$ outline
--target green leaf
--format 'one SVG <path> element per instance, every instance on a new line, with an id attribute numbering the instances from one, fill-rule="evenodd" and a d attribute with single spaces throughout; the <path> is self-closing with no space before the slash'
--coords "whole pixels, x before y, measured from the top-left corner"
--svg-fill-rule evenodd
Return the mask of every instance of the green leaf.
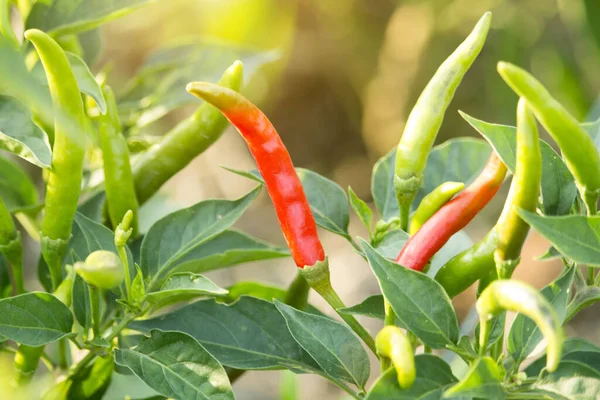
<path id="1" fill-rule="evenodd" d="M 36 28 L 52 34 L 53 36 L 57 36 L 81 32 L 93 29 L 105 23 L 125 15 L 151 2 L 153 0 L 87 0 L 83 1 L 63 0 L 54 0 L 50 2 L 37 1 L 33 6 L 26 22 L 26 29 Z"/>
<path id="2" fill-rule="evenodd" d="M 343 189 L 333 181 L 309 170 L 298 168 L 296 170 L 304 188 L 308 200 L 316 221 L 319 226 L 334 233 L 345 237 L 349 237 L 348 229 L 349 221 L 349 214 L 348 199 Z"/>
<path id="3" fill-rule="evenodd" d="M 115 371 L 110 385 L 102 400 L 123 400 L 128 398 L 140 400 L 142 399 L 151 400 L 166 400 L 167 398 L 158 394 L 158 393 L 147 385 L 126 367 L 121 367 L 115 364 Z M 123 369 L 126 373 L 116 372 Z"/>
<path id="4" fill-rule="evenodd" d="M 565 322 L 567 322 L 571 319 L 578 313 L 582 310 L 600 301 L 600 288 L 595 286 L 587 286 L 578 289 L 574 297 L 567 307 L 567 311 L 565 319 Z"/>
<path id="5" fill-rule="evenodd" d="M 0 300 L 0 334 L 18 343 L 30 346 L 39 346 L 56 341 L 71 334 L 71 328 L 73 324 L 73 317 L 70 310 L 59 300 L 51 294 L 40 292 L 31 292 L 24 294 Z"/>
<path id="6" fill-rule="evenodd" d="M 189 82 L 196 81 L 217 82 L 220 78 L 222 73 L 236 60 L 242 61 L 244 65 L 244 76 L 246 83 L 264 65 L 280 59 L 280 54 L 275 51 L 267 51 L 244 47 L 220 41 L 195 40 L 164 47 L 151 54 L 146 60 L 134 78 L 127 85 L 125 92 L 119 98 L 119 108 L 129 113 L 132 118 L 125 122 L 139 129 L 157 120 L 173 110 L 188 104 L 198 104 L 198 100 L 182 89 Z"/>
<path id="7" fill-rule="evenodd" d="M 549 144 L 541 139 L 540 146 L 542 161 L 542 180 L 541 186 L 542 208 L 545 215 L 568 215 L 570 211 L 577 194 L 577 190 L 573 177 L 561 158 L 552 148 Z M 510 171 L 514 174 L 516 163 L 516 128 L 511 126 L 488 123 L 477 119 L 459 111 L 462 117 L 490 143 Z"/>
<path id="8" fill-rule="evenodd" d="M 276 300 L 275 305 L 285 320 L 289 330 L 294 338 L 331 378 L 348 381 L 363 389 L 369 377 L 370 371 L 369 357 L 358 339 L 347 326 L 331 319 L 314 315 L 297 310 Z"/>
<path id="9" fill-rule="evenodd" d="M 589 217 L 578 215 L 555 217 L 543 216 L 520 209 L 517 209 L 518 213 L 528 224 L 545 238 L 550 241 L 555 248 L 568 258 L 578 263 L 596 266 L 600 266 L 600 216 L 595 216 Z"/>
<path id="10" fill-rule="evenodd" d="M 186 334 L 179 332 L 164 332 L 156 330 L 152 330 L 149 337 L 141 340 L 140 344 L 133 349 L 115 349 L 115 362 L 120 365 L 128 367 L 149 386 L 161 394 L 177 399 L 193 399 L 220 400 L 235 399 L 226 372 L 216 359 L 193 338 Z"/>
<path id="11" fill-rule="evenodd" d="M 569 337 L 564 341 L 561 360 L 572 360 L 582 362 L 580 359 L 579 354 L 584 353 L 589 353 L 595 356 L 600 355 L 600 347 L 593 343 L 583 338 Z M 533 377 L 539 375 L 546 365 L 546 355 L 544 354 L 526 367 L 524 371 L 529 377 Z M 571 354 L 575 354 L 572 357 Z"/>
<path id="12" fill-rule="evenodd" d="M 433 348 L 442 348 L 450 344 L 456 344 L 459 337 L 458 321 L 450 300 L 445 291 L 440 284 L 422 273 L 405 268 L 388 260 L 378 253 L 365 240 L 361 243 L 369 263 L 377 278 L 383 294 L 386 296 L 402 325 L 418 336 L 424 343 Z"/>
<path id="13" fill-rule="evenodd" d="M 135 321 L 130 324 L 131 328 L 146 332 L 153 328 L 167 330 L 177 330 L 191 335 L 225 366 L 238 369 L 268 369 L 287 368 L 296 371 L 320 373 L 320 367 L 295 340 L 287 328 L 286 322 L 273 303 L 255 298 L 243 296 L 232 305 L 221 304 L 212 299 L 196 302 L 166 315 L 142 321 Z"/>
<path id="14" fill-rule="evenodd" d="M 419 204 L 422 198 L 442 183 L 448 181 L 463 182 L 467 185 L 473 181 L 484 167 L 490 154 L 489 146 L 484 140 L 469 138 L 455 138 L 433 148 L 429 156 L 421 187 L 413 204 L 414 208 Z M 393 179 L 395 168 L 395 149 L 382 158 L 375 164 L 372 177 L 372 194 L 375 205 L 382 219 L 388 220 L 399 215 L 399 211 L 393 185 Z"/>
<path id="15" fill-rule="evenodd" d="M 393 368 L 388 369 L 384 374 L 380 376 L 366 396 L 365 400 L 426 400 L 441 399 L 441 392 L 442 388 L 457 381 L 453 375 L 449 365 L 437 356 L 427 354 L 415 355 L 416 380 L 410 389 L 401 389 L 398 383 L 397 374 Z"/>
<path id="16" fill-rule="evenodd" d="M 374 295 L 369 297 L 362 302 L 353 306 L 340 309 L 336 310 L 343 313 L 353 315 L 360 315 L 378 319 L 383 320 L 385 319 L 384 300 L 383 295 Z"/>
<path id="17" fill-rule="evenodd" d="M 33 122 L 31 112 L 28 107 L 15 98 L 7 96 L 0 95 L 0 149 L 6 150 L 41 168 L 50 168 L 52 155 L 51 149 L 45 132 Z"/>
<path id="18" fill-rule="evenodd" d="M 219 296 L 226 295 L 228 291 L 219 287 L 206 277 L 199 275 L 188 273 L 180 273 L 171 275 L 163 285 L 159 291 L 147 293 L 144 299 L 151 304 L 157 305 L 161 307 L 178 302 L 186 301 L 203 296 Z"/>
<path id="19" fill-rule="evenodd" d="M 147 301 L 145 284 L 144 280 L 143 273 L 136 263 L 136 273 L 135 277 L 132 282 L 131 287 L 131 291 L 130 295 L 131 297 L 131 301 L 136 308 L 141 308 L 142 304 L 145 298 Z"/>
<path id="20" fill-rule="evenodd" d="M 114 369 L 114 360 L 112 355 L 96 358 L 93 364 L 83 369 L 82 372 L 73 378 L 73 383 L 70 388 L 68 393 L 67 400 L 85 399 L 88 400 L 101 400 L 111 382 Z"/>
<path id="21" fill-rule="evenodd" d="M 75 274 L 72 295 L 73 302 L 72 303 L 74 314 L 78 322 L 85 330 L 87 332 L 91 326 L 91 306 L 89 298 L 89 290 L 87 285 L 83 279 L 77 274 Z"/>
<path id="22" fill-rule="evenodd" d="M 89 68 L 83 60 L 78 56 L 67 51 L 66 54 L 79 88 L 81 92 L 86 94 L 93 98 L 103 115 L 106 113 L 106 103 L 103 92 Z M 39 83 L 47 86 L 48 83 L 42 63 L 36 63 L 31 72 L 34 77 Z M 81 134 L 85 134 L 83 131 Z"/>
<path id="23" fill-rule="evenodd" d="M 11 213 L 22 211 L 31 210 L 37 208 L 40 204 L 36 187 L 28 174 L 18 165 L 12 161 L 0 156 L 0 196 Z M 2 115 L 0 110 L 0 116 Z"/>
<path id="24" fill-rule="evenodd" d="M 444 398 L 454 398 L 457 396 L 490 398 L 495 399 L 505 399 L 506 395 L 501 384 L 503 380 L 504 374 L 500 367 L 489 357 L 484 357 L 475 361 L 464 378 L 460 381 L 445 391 Z"/>
<path id="25" fill-rule="evenodd" d="M 232 226 L 250 205 L 260 191 L 260 186 L 235 201 L 223 200 L 211 200 L 203 201 L 189 208 L 177 211 L 163 218 L 153 225 L 143 239 L 141 254 L 141 266 L 145 279 L 149 279 L 148 291 L 152 291 L 171 273 L 182 263 L 203 258 L 195 253 L 197 251 L 206 255 L 205 249 L 200 246 Z M 178 268 L 177 272 L 197 272 L 190 269 L 182 270 Z"/>
<path id="26" fill-rule="evenodd" d="M 600 372 L 582 363 L 574 361 L 565 361 L 560 363 L 556 371 L 542 377 L 535 382 L 534 387 L 540 389 L 559 394 L 566 397 L 571 400 L 579 400 L 596 399 L 600 390 Z"/>
<path id="27" fill-rule="evenodd" d="M 543 338 L 543 336 L 536 324 L 530 319 L 522 314 L 518 314 L 515 319 L 511 327 L 508 339 L 507 347 L 509 352 L 518 365 L 534 350 L 537 345 Z M 571 296 L 571 287 L 575 272 L 575 268 L 569 268 L 562 273 L 557 279 L 542 289 L 541 293 L 549 302 L 557 314 L 560 321 L 564 321 L 567 309 L 567 305 Z"/>
<path id="28" fill-rule="evenodd" d="M 504 338 L 505 327 L 506 319 L 506 312 L 502 310 L 502 312 L 495 316 L 494 316 L 490 325 L 490 331 L 488 337 L 487 349 L 491 348 L 500 340 Z M 479 339 L 480 329 L 480 325 L 478 321 L 474 331 L 474 337 Z M 476 350 L 479 350 L 479 340 L 475 340 L 475 346 Z"/>
<path id="29" fill-rule="evenodd" d="M 351 187 L 348 187 L 348 192 L 349 196 L 350 204 L 352 208 L 363 224 L 368 230 L 371 233 L 371 228 L 373 216 L 373 212 L 372 211 L 365 201 L 359 198 Z"/>
<path id="30" fill-rule="evenodd" d="M 394 260 L 397 256 L 408 240 L 410 236 L 405 232 L 400 229 L 393 229 L 386 232 L 383 237 L 374 247 L 378 252 L 386 258 Z"/>

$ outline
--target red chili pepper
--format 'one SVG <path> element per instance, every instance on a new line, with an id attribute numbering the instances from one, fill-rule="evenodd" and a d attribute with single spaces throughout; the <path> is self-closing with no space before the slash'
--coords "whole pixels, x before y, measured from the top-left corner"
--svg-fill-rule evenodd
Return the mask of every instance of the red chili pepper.
<path id="1" fill-rule="evenodd" d="M 492 153 L 484 169 L 472 184 L 444 206 L 429 219 L 408 241 L 395 261 L 406 268 L 422 271 L 431 258 L 450 238 L 454 234 L 464 227 L 479 213 L 498 191 L 508 170 L 496 153 Z"/>
<path id="2" fill-rule="evenodd" d="M 257 107 L 235 91 L 211 83 L 195 82 L 187 85 L 187 91 L 218 108 L 229 121 L 234 125 L 245 140 L 263 178 L 272 201 L 282 230 L 295 262 L 298 267 L 312 266 L 325 259 L 325 254 L 317 233 L 317 227 L 300 180 L 295 170 L 288 152 L 271 122 Z"/>

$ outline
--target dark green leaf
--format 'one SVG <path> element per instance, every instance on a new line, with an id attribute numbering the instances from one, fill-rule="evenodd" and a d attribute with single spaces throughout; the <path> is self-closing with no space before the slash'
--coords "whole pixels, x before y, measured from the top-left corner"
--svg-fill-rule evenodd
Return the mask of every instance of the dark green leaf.
<path id="1" fill-rule="evenodd" d="M 441 399 L 441 391 L 443 387 L 456 382 L 457 380 L 452 374 L 450 367 L 443 360 L 436 356 L 427 354 L 422 354 L 415 357 L 415 365 L 417 374 L 416 379 L 412 387 L 406 390 L 401 389 L 398 383 L 397 374 L 393 367 L 380 376 L 367 395 L 365 400 L 426 400 Z M 436 397 L 429 397 L 436 393 Z"/>
<path id="2" fill-rule="evenodd" d="M 550 246 L 547 251 L 543 254 L 537 257 L 537 260 L 542 261 L 547 261 L 556 259 L 562 257 L 561 253 L 555 248 L 552 246 Z"/>
<path id="3" fill-rule="evenodd" d="M 418 336 L 424 343 L 433 348 L 441 348 L 447 345 L 457 343 L 459 336 L 458 321 L 450 300 L 445 291 L 440 284 L 420 272 L 415 271 L 402 267 L 388 260 L 378 253 L 366 242 L 362 240 L 362 245 L 370 265 L 376 276 L 383 293 L 390 303 L 402 325 Z"/>
<path id="4" fill-rule="evenodd" d="M 177 211 L 163 218 L 153 225 L 145 236 L 142 244 L 141 267 L 145 277 L 149 281 L 148 290 L 153 291 L 171 272 L 200 272 L 189 269 L 176 269 L 180 264 L 190 261 L 201 259 L 202 255 L 195 254 L 197 251 L 205 255 L 207 249 L 200 247 L 232 226 L 250 205 L 260 191 L 260 186 L 235 201 L 223 200 L 211 200 L 203 201 L 189 208 Z"/>
<path id="5" fill-rule="evenodd" d="M 600 288 L 595 286 L 587 286 L 581 288 L 577 290 L 576 294 L 573 299 L 569 304 L 567 309 L 567 313 L 565 318 L 565 322 L 567 322 L 572 318 L 579 312 L 584 309 L 600 301 Z"/>
<path id="6" fill-rule="evenodd" d="M 143 273 L 136 263 L 136 273 L 135 277 L 132 282 L 131 287 L 131 291 L 130 295 L 131 297 L 131 301 L 135 307 L 141 308 L 142 304 L 145 298 L 147 300 L 146 294 L 145 281 L 144 283 Z"/>
<path id="7" fill-rule="evenodd" d="M 542 140 L 540 146 L 542 161 L 542 181 L 541 185 L 542 209 L 546 215 L 564 215 L 569 214 L 577 193 L 574 179 L 559 155 L 555 152 L 549 144 Z M 511 126 L 488 123 L 474 118 L 460 111 L 461 116 L 486 139 L 492 146 L 510 171 L 514 174 L 516 162 L 516 128 Z"/>
<path id="8" fill-rule="evenodd" d="M 25 294 L 0 300 L 0 334 L 18 343 L 30 346 L 39 346 L 56 341 L 70 334 L 73 323 L 73 317 L 70 310 L 59 300 L 51 294 L 40 292 L 32 292 Z"/>
<path id="9" fill-rule="evenodd" d="M 103 92 L 89 68 L 83 60 L 78 56 L 72 53 L 66 52 L 68 60 L 81 92 L 86 94 L 93 98 L 102 113 L 106 113 L 106 103 Z M 33 68 L 31 72 L 35 79 L 43 85 L 48 85 L 44 68 L 39 61 Z M 81 132 L 82 135 L 86 133 Z"/>
<path id="10" fill-rule="evenodd" d="M 370 372 L 368 355 L 357 338 L 347 326 L 331 319 L 314 315 L 297 310 L 276 300 L 275 305 L 285 320 L 292 336 L 321 367 L 328 375 L 335 379 L 345 380 L 355 384 L 362 390 L 369 377 Z"/>
<path id="11" fill-rule="evenodd" d="M 0 149 L 6 150 L 41 168 L 50 168 L 52 155 L 50 146 L 45 132 L 33 122 L 31 113 L 28 107 L 15 98 L 7 96 L 0 95 Z"/>
<path id="12" fill-rule="evenodd" d="M 504 378 L 504 374 L 500 367 L 489 356 L 476 360 L 465 377 L 460 381 L 444 392 L 444 398 L 455 398 L 456 396 L 475 397 L 480 397 L 494 399 L 504 399 L 506 396 L 501 384 Z"/>
<path id="13" fill-rule="evenodd" d="M 73 378 L 73 383 L 70 388 L 67 399 L 72 400 L 86 399 L 87 400 L 101 400 L 111 381 L 114 368 L 114 360 L 112 355 L 96 358 L 93 364 L 84 369 L 82 372 Z"/>
<path id="14" fill-rule="evenodd" d="M 171 275 L 163 285 L 159 291 L 147 293 L 144 299 L 151 304 L 157 305 L 161 307 L 178 302 L 191 300 L 198 297 L 205 296 L 221 296 L 226 295 L 228 291 L 219 287 L 206 277 L 199 275 L 188 273 L 179 273 Z"/>
<path id="15" fill-rule="evenodd" d="M 409 235 L 405 232 L 400 229 L 393 229 L 386 232 L 381 240 L 375 245 L 375 249 L 382 255 L 386 258 L 391 259 L 396 259 L 399 253 L 409 239 Z"/>
<path id="16" fill-rule="evenodd" d="M 287 368 L 297 371 L 319 373 L 320 367 L 293 338 L 286 326 L 286 322 L 272 302 L 244 296 L 230 306 L 218 303 L 213 299 L 196 302 L 166 315 L 146 320 L 133 322 L 130 327 L 143 331 L 148 331 L 154 328 L 168 330 L 177 330 L 190 334 L 224 365 L 232 368 L 243 369 L 264 369 Z"/>
<path id="17" fill-rule="evenodd" d="M 584 352 L 591 353 L 600 354 L 600 347 L 586 339 L 574 337 L 569 337 L 564 341 L 562 352 L 562 360 L 566 360 L 570 359 L 570 354 L 575 353 L 575 354 Z M 546 366 L 546 356 L 545 354 L 527 366 L 524 370 L 529 377 L 537 376 Z M 577 362 L 577 356 L 573 359 Z"/>
<path id="18" fill-rule="evenodd" d="M 554 247 L 568 258 L 578 263 L 596 266 L 600 266 L 600 216 L 595 216 L 589 217 L 578 215 L 555 217 L 543 216 L 523 210 L 519 209 L 518 213 L 528 224 L 545 238 L 551 242 Z"/>
<path id="19" fill-rule="evenodd" d="M 11 267 L 4 255 L 0 253 L 0 298 L 11 296 L 12 289 L 12 285 L 9 273 Z M 0 338 L 0 342 L 3 340 Z"/>
<path id="20" fill-rule="evenodd" d="M 350 204 L 352 208 L 363 224 L 368 230 L 371 233 L 371 228 L 373 216 L 373 212 L 372 211 L 365 201 L 359 198 L 351 187 L 348 187 L 348 191 Z"/>
<path id="21" fill-rule="evenodd" d="M 367 316 L 373 318 L 384 320 L 385 316 L 384 304 L 384 300 L 383 295 L 374 295 L 369 297 L 362 302 L 356 305 L 348 307 L 337 310 L 346 314 Z"/>
<path id="22" fill-rule="evenodd" d="M 63 35 L 91 30 L 107 22 L 125 15 L 144 5 L 149 3 L 153 0 L 87 0 L 83 1 L 63 0 L 54 0 L 50 2 L 39 1 L 34 4 L 26 22 L 26 29 L 37 28 L 46 32 L 51 33 L 55 36 Z"/>
<path id="23" fill-rule="evenodd" d="M 225 370 L 213 356 L 209 353 L 192 337 L 180 332 L 164 332 L 157 330 L 152 330 L 149 337 L 141 340 L 139 345 L 132 349 L 115 349 L 115 362 L 120 365 L 129 367 L 135 374 L 156 391 L 165 396 L 183 400 L 190 399 L 222 400 L 235 399 Z"/>
<path id="24" fill-rule="evenodd" d="M 537 388 L 562 395 L 571 400 L 581 400 L 596 399 L 600 390 L 600 372 L 582 363 L 574 361 L 562 361 L 559 365 L 557 370 L 538 379 L 534 385 Z"/>
<path id="25" fill-rule="evenodd" d="M 487 349 L 489 349 L 496 344 L 499 340 L 504 338 L 505 327 L 506 317 L 506 312 L 504 311 L 493 317 L 490 328 L 490 331 L 488 337 Z M 475 327 L 474 334 L 474 338 L 479 338 L 480 330 L 480 326 L 479 321 Z M 476 350 L 479 350 L 479 340 L 475 341 L 476 346 Z"/>
<path id="26" fill-rule="evenodd" d="M 543 337 L 537 325 L 530 319 L 522 314 L 518 314 L 511 327 L 508 339 L 507 347 L 509 352 L 518 365 L 532 352 Z M 548 300 L 557 314 L 560 321 L 563 322 L 567 311 L 567 305 L 571 296 L 571 286 L 575 272 L 575 268 L 569 268 L 562 273 L 556 280 L 541 290 L 541 294 Z"/>
<path id="27" fill-rule="evenodd" d="M 198 100 L 182 89 L 189 82 L 196 81 L 217 82 L 224 70 L 237 60 L 243 61 L 244 67 L 244 76 L 246 83 L 264 65 L 280 59 L 280 54 L 275 51 L 269 51 L 240 47 L 234 44 L 204 40 L 195 41 L 164 47 L 153 53 L 148 57 L 134 79 L 128 83 L 126 91 L 119 97 L 119 108 L 128 111 L 133 118 L 127 122 L 139 129 L 155 121 L 170 112 L 187 104 L 197 104 Z"/>
<path id="28" fill-rule="evenodd" d="M 91 306 L 90 304 L 88 287 L 84 280 L 77 274 L 75 274 L 73 286 L 72 298 L 73 300 L 73 308 L 74 314 L 78 322 L 85 330 L 87 332 L 91 326 Z"/>
<path id="29" fill-rule="evenodd" d="M 374 204 L 382 220 L 388 220 L 399 215 L 399 210 L 394 188 L 393 177 L 394 179 L 395 163 L 396 149 L 394 149 L 378 160 L 373 169 L 371 184 L 371 188 Z"/>

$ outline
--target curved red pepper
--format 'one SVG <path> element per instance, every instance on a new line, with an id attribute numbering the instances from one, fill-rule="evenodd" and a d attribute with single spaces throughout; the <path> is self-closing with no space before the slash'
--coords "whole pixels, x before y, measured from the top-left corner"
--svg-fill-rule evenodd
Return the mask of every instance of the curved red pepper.
<path id="1" fill-rule="evenodd" d="M 485 206 L 494 196 L 500 188 L 507 171 L 506 167 L 497 155 L 493 152 L 484 169 L 472 184 L 464 190 L 457 196 L 437 211 L 408 241 L 395 261 L 406 268 L 422 271 L 431 258 L 450 238 L 454 234 L 467 225 Z"/>
<path id="2" fill-rule="evenodd" d="M 300 180 L 295 170 L 289 154 L 273 125 L 257 107 L 235 91 L 210 83 L 197 82 L 187 85 L 187 91 L 203 99 L 220 110 L 227 119 L 234 125 L 245 140 L 263 178 L 270 197 L 274 205 L 281 228 L 297 267 L 312 266 L 325 259 L 325 254 L 317 233 L 317 227 Z"/>

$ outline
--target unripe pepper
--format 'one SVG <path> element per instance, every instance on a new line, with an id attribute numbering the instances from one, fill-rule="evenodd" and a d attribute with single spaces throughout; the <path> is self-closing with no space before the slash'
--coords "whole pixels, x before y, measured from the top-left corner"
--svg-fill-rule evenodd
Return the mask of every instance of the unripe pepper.
<path id="1" fill-rule="evenodd" d="M 406 268 L 422 271 L 432 257 L 450 238 L 454 234 L 464 227 L 482 210 L 498 191 L 504 179 L 507 169 L 496 153 L 492 152 L 487 164 L 475 181 L 433 215 L 407 242 L 395 261 Z"/>
<path id="2" fill-rule="evenodd" d="M 295 170 L 290 156 L 273 125 L 262 111 L 234 90 L 210 83 L 194 82 L 187 85 L 187 91 L 218 108 L 236 128 L 246 142 L 251 153 L 264 180 L 268 192 L 273 204 L 284 236 L 296 264 L 308 284 L 324 298 L 338 313 L 343 320 L 360 336 L 373 352 L 375 352 L 375 341 L 353 316 L 337 311 L 345 306 L 331 285 L 329 267 L 323 247 L 318 236 L 316 223 L 301 182 Z"/>
<path id="3" fill-rule="evenodd" d="M 427 85 L 418 99 L 409 116 L 397 149 L 394 183 L 396 193 L 401 210 L 408 210 L 419 189 L 429 153 L 433 145 L 447 109 L 459 84 L 483 47 L 491 22 L 491 12 L 486 12 L 479 21 L 471 33 L 447 59 L 443 62 Z"/>
<path id="4" fill-rule="evenodd" d="M 116 227 L 122 220 L 126 213 L 131 210 L 133 214 L 132 226 L 134 238 L 137 233 L 138 221 L 138 204 L 131 169 L 128 145 L 126 139 L 123 135 L 114 94 L 110 87 L 106 86 L 104 90 L 107 107 L 106 115 L 99 115 L 99 129 L 103 163 L 108 212 L 112 226 Z"/>
<path id="5" fill-rule="evenodd" d="M 83 162 L 86 138 L 85 119 L 83 104 L 78 86 L 65 52 L 50 36 L 36 29 L 25 31 L 25 36 L 35 47 L 45 70 L 54 107 L 55 120 L 54 139 L 52 158 L 52 168 L 49 173 L 45 202 L 45 215 L 41 226 L 42 246 L 42 254 L 49 267 L 54 288 L 58 287 L 62 278 L 62 262 L 71 234 L 71 229 L 76 210 L 81 188 Z"/>
<path id="6" fill-rule="evenodd" d="M 528 72 L 510 63 L 500 62 L 497 67 L 500 74 L 507 84 L 520 96 L 527 100 L 528 105 L 539 121 L 558 144 L 564 157 L 567 166 L 575 178 L 578 188 L 590 214 L 596 214 L 598 198 L 600 194 L 600 157 L 593 140 L 580 125 L 576 119 L 556 100 L 552 96 L 544 86 Z"/>
<path id="7" fill-rule="evenodd" d="M 472 247 L 460 253 L 447 262 L 436 274 L 435 278 L 445 289 L 449 296 L 453 297 L 465 290 L 476 281 L 492 273 L 494 266 L 498 269 L 497 273 L 500 278 L 508 278 L 518 263 L 522 247 L 527 236 L 529 227 L 518 215 L 515 211 L 517 207 L 532 211 L 536 209 L 540 188 L 542 167 L 538 133 L 536 123 L 528 108 L 526 102 L 523 98 L 519 100 L 517 111 L 517 155 L 515 172 L 503 210 L 494 228 L 478 243 Z"/>
<path id="8" fill-rule="evenodd" d="M 3 200 L 0 197 L 0 251 L 6 258 L 10 264 L 15 285 L 14 289 L 18 295 L 25 292 L 22 266 L 23 252 L 20 234 L 16 229 L 14 222 L 10 213 Z"/>
<path id="9" fill-rule="evenodd" d="M 533 287 L 525 283 L 513 280 L 498 280 L 491 283 L 481 294 L 476 303 L 476 308 L 480 317 L 480 351 L 486 351 L 490 327 L 491 318 L 504 310 L 518 312 L 532 319 L 537 325 L 547 341 L 547 368 L 550 373 L 557 369 L 561 357 L 563 338 L 562 327 L 557 315 L 548 301 Z"/>
<path id="10" fill-rule="evenodd" d="M 391 362 L 396 371 L 399 385 L 403 389 L 409 389 L 413 384 L 416 377 L 416 373 L 413 348 L 409 338 L 404 334 L 400 328 L 390 325 L 383 328 L 378 334 L 376 338 L 376 343 L 377 353 L 381 356 L 391 360 Z"/>
<path id="11" fill-rule="evenodd" d="M 111 289 L 120 285 L 124 278 L 124 270 L 119 256 L 110 251 L 104 250 L 93 251 L 86 259 L 85 262 L 78 262 L 74 265 L 75 271 L 78 274 L 89 284 L 101 289 Z"/>
<path id="12" fill-rule="evenodd" d="M 208 103 L 200 106 L 194 114 L 181 122 L 165 135 L 160 142 L 145 153 L 134 166 L 133 170 L 136 193 L 140 204 L 144 203 L 167 181 L 186 166 L 196 157 L 218 140 L 227 127 L 227 119 L 214 107 Z M 224 73 L 218 84 L 236 91 L 240 91 L 243 80 L 243 64 L 239 61 L 235 61 Z"/>
<path id="13" fill-rule="evenodd" d="M 280 225 L 297 267 L 312 266 L 325 260 L 325 254 L 317 232 L 316 222 L 312 213 L 301 182 L 295 170 L 289 154 L 274 127 L 265 115 L 254 105 L 235 91 L 215 84 L 198 82 L 187 85 L 189 92 L 218 108 L 237 129 L 245 140 L 263 178 L 270 197 L 274 205 Z"/>
<path id="14" fill-rule="evenodd" d="M 428 219 L 432 216 L 456 194 L 464 188 L 464 183 L 458 182 L 444 182 L 423 198 L 411 219 L 409 230 L 410 235 L 414 235 Z"/>

